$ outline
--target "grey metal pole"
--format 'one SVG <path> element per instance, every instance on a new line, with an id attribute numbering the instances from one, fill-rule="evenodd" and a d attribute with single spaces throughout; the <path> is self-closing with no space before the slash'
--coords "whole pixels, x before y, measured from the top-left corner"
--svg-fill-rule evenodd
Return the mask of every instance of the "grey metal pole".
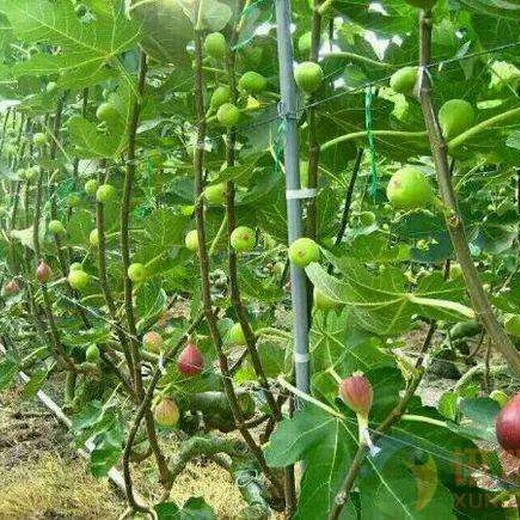
<path id="1" fill-rule="evenodd" d="M 300 189 L 299 158 L 299 139 L 297 121 L 297 96 L 293 70 L 293 50 L 291 32 L 291 13 L 290 0 L 275 0 L 276 10 L 278 55 L 281 98 L 279 110 L 284 126 L 284 159 L 286 183 L 289 244 L 302 236 L 302 219 L 301 198 L 297 195 Z M 293 319 L 294 355 L 296 386 L 299 390 L 308 393 L 310 388 L 309 379 L 308 317 L 306 286 L 306 276 L 303 270 L 291 263 L 290 271 Z"/>

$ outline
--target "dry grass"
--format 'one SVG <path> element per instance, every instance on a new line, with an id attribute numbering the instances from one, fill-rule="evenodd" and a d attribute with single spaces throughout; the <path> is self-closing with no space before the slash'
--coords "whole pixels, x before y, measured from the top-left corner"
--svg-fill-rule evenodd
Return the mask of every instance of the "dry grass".
<path id="1" fill-rule="evenodd" d="M 121 501 L 117 500 L 107 481 L 97 481 L 88 474 L 88 470 L 82 460 L 66 461 L 55 454 L 43 453 L 35 460 L 27 460 L 8 471 L 0 471 L 0 519 L 22 518 L 26 519 L 57 518 L 63 517 L 81 519 L 104 519 L 117 518 L 123 509 Z"/>
<path id="2" fill-rule="evenodd" d="M 99 481 L 90 475 L 87 462 L 75 454 L 72 444 L 72 438 L 47 410 L 35 401 L 25 402 L 19 399 L 16 391 L 9 394 L 0 394 L 0 520 L 33 519 L 55 519 L 66 518 L 72 520 L 103 519 L 107 520 L 116 519 L 126 508 L 125 498 L 118 494 L 106 480 Z M 190 463 L 177 480 L 172 490 L 171 499 L 180 505 L 193 496 L 201 496 L 213 507 L 218 520 L 234 520 L 240 518 L 240 513 L 246 505 L 228 473 L 216 464 L 210 462 Z M 154 463 L 151 457 L 145 462 L 133 467 L 136 489 L 145 496 L 157 499 L 161 492 Z M 172 434 L 164 443 L 167 456 L 175 454 L 176 442 Z"/>

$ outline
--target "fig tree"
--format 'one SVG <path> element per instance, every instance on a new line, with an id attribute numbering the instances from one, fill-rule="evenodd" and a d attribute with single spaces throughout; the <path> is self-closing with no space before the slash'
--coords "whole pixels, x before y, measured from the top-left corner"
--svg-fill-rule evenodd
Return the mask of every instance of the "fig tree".
<path id="1" fill-rule="evenodd" d="M 228 335 L 230 342 L 236 345 L 246 345 L 246 340 L 244 332 L 240 323 L 237 322 L 233 324 L 229 331 Z"/>
<path id="2" fill-rule="evenodd" d="M 35 274 L 37 281 L 43 284 L 46 283 L 51 279 L 53 274 L 51 269 L 49 265 L 47 264 L 42 260 L 41 260 L 36 270 Z"/>
<path id="3" fill-rule="evenodd" d="M 191 230 L 186 234 L 185 241 L 186 248 L 193 252 L 197 252 L 199 247 L 198 240 L 198 235 L 197 230 Z"/>
<path id="4" fill-rule="evenodd" d="M 117 193 L 116 188 L 110 184 L 103 184 L 97 189 L 96 193 L 96 197 L 97 201 L 103 203 L 107 203 L 114 199 Z"/>
<path id="5" fill-rule="evenodd" d="M 164 427 L 173 427 L 177 424 L 180 415 L 178 407 L 176 403 L 173 399 L 162 399 L 155 407 L 153 412 L 155 421 L 159 426 Z"/>
<path id="6" fill-rule="evenodd" d="M 85 358 L 87 362 L 94 363 L 98 363 L 100 360 L 100 351 L 97 345 L 90 345 L 87 349 L 85 354 Z"/>
<path id="7" fill-rule="evenodd" d="M 210 102 L 210 106 L 213 110 L 217 110 L 224 104 L 232 101 L 232 92 L 229 86 L 223 85 L 216 88 L 211 97 Z"/>
<path id="8" fill-rule="evenodd" d="M 205 199 L 210 205 L 214 206 L 223 205 L 226 201 L 227 187 L 225 183 L 217 183 L 219 184 L 210 185 L 205 188 L 203 192 L 203 195 Z"/>
<path id="9" fill-rule="evenodd" d="M 98 247 L 99 245 L 99 233 L 97 228 L 96 228 L 92 230 L 89 236 L 89 240 L 90 244 L 94 247 Z"/>
<path id="10" fill-rule="evenodd" d="M 461 99 L 453 99 L 448 101 L 440 108 L 438 116 L 443 135 L 446 140 L 449 140 L 457 136 L 470 128 L 474 125 L 476 117 L 473 107 L 469 102 Z"/>
<path id="11" fill-rule="evenodd" d="M 197 375 L 203 370 L 204 364 L 203 356 L 195 343 L 189 341 L 186 346 L 179 355 L 177 361 L 177 366 L 181 374 L 189 377 Z"/>
<path id="12" fill-rule="evenodd" d="M 218 110 L 216 116 L 219 123 L 228 128 L 233 127 L 237 125 L 240 119 L 241 114 L 239 109 L 232 103 L 227 102 L 221 105 Z"/>
<path id="13" fill-rule="evenodd" d="M 387 188 L 387 195 L 388 199 L 396 209 L 411 210 L 430 207 L 434 201 L 434 193 L 431 184 L 421 170 L 412 166 L 406 166 L 395 173 L 392 177 Z"/>
<path id="14" fill-rule="evenodd" d="M 305 94 L 309 95 L 315 92 L 320 88 L 324 78 L 324 74 L 320 65 L 313 62 L 302 62 L 295 67 L 294 76 L 298 86 Z"/>
<path id="15" fill-rule="evenodd" d="M 320 250 L 318 244 L 310 238 L 303 237 L 294 241 L 290 246 L 288 252 L 290 261 L 294 264 L 302 268 L 307 266 L 313 262 L 318 262 L 320 258 Z"/>
<path id="16" fill-rule="evenodd" d="M 256 234 L 254 230 L 246 226 L 239 226 L 233 230 L 230 237 L 230 241 L 231 245 L 236 252 L 247 252 L 253 250 L 256 244 Z"/>
<path id="17" fill-rule="evenodd" d="M 102 102 L 98 107 L 96 111 L 96 117 L 101 121 L 107 123 L 115 120 L 119 117 L 119 113 L 117 109 L 113 103 L 107 102 Z"/>
<path id="18" fill-rule="evenodd" d="M 66 231 L 65 227 L 61 221 L 57 220 L 51 220 L 48 225 L 48 228 L 49 232 L 55 235 L 61 235 L 65 233 Z"/>
<path id="19" fill-rule="evenodd" d="M 146 278 L 147 274 L 145 265 L 141 263 L 132 263 L 128 268 L 127 274 L 129 279 L 134 283 L 138 283 L 143 282 Z"/>
<path id="20" fill-rule="evenodd" d="M 517 458 L 520 457 L 520 394 L 516 394 L 501 411 L 496 421 L 496 431 L 497 439 L 502 448 L 509 453 Z"/>
<path id="21" fill-rule="evenodd" d="M 148 331 L 143 337 L 143 345 L 146 350 L 154 353 L 158 354 L 162 351 L 164 344 L 164 340 L 161 335 L 157 332 L 153 331 Z"/>
<path id="22" fill-rule="evenodd" d="M 248 71 L 241 76 L 238 83 L 238 88 L 242 91 L 252 94 L 257 94 L 261 93 L 267 89 L 268 83 L 267 79 L 259 73 L 252 71 Z"/>
<path id="23" fill-rule="evenodd" d="M 391 77 L 390 82 L 390 86 L 395 92 L 403 94 L 408 96 L 413 95 L 415 86 L 417 80 L 418 72 L 418 67 L 407 66 L 400 69 L 394 73 Z"/>
<path id="24" fill-rule="evenodd" d="M 85 192 L 89 195 L 91 196 L 95 196 L 99 185 L 98 181 L 95 179 L 90 179 L 85 183 L 84 188 Z"/>
<path id="25" fill-rule="evenodd" d="M 214 32 L 207 35 L 204 42 L 204 50 L 207 55 L 216 60 L 223 60 L 226 55 L 228 47 L 225 37 L 222 33 L 218 32 Z"/>
<path id="26" fill-rule="evenodd" d="M 90 278 L 89 274 L 82 270 L 74 270 L 69 272 L 67 279 L 69 284 L 72 289 L 76 291 L 80 291 L 84 290 L 89 286 L 90 282 Z"/>

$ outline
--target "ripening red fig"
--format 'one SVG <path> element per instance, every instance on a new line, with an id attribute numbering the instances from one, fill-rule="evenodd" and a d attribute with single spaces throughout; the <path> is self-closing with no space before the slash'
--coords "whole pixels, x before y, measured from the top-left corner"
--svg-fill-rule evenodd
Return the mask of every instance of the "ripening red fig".
<path id="1" fill-rule="evenodd" d="M 339 394 L 341 398 L 349 408 L 353 410 L 357 414 L 368 417 L 373 401 L 373 390 L 370 382 L 361 372 L 357 372 L 352 375 L 341 382 L 339 386 Z"/>
<path id="2" fill-rule="evenodd" d="M 496 423 L 496 433 L 498 441 L 502 448 L 509 453 L 518 458 L 520 458 L 520 394 L 516 394 L 504 407 L 498 416 Z"/>
<path id="3" fill-rule="evenodd" d="M 52 277 L 52 271 L 49 265 L 47 264 L 42 260 L 41 260 L 36 270 L 36 279 L 41 283 L 47 283 Z"/>
<path id="4" fill-rule="evenodd" d="M 196 344 L 192 342 L 188 342 L 186 346 L 182 351 L 177 360 L 177 367 L 182 374 L 190 377 L 199 374 L 203 370 L 204 364 L 204 360 L 201 353 Z"/>
<path id="5" fill-rule="evenodd" d="M 4 294 L 8 296 L 11 296 L 15 294 L 20 290 L 20 286 L 16 280 L 11 280 L 5 284 L 4 287 Z"/>

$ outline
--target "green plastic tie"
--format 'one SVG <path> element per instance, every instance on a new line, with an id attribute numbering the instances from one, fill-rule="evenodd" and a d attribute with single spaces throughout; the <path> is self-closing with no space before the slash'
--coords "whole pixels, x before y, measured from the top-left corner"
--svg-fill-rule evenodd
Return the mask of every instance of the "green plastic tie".
<path id="1" fill-rule="evenodd" d="M 370 173 L 371 177 L 369 190 L 369 194 L 374 197 L 376 196 L 378 189 L 378 182 L 377 159 L 374 136 L 372 130 L 372 107 L 374 96 L 374 89 L 368 86 L 365 90 L 365 127 L 369 149 L 370 163 Z"/>
<path id="2" fill-rule="evenodd" d="M 249 16 L 258 6 L 266 2 L 266 0 L 256 0 L 246 7 L 243 10 L 238 17 L 237 24 L 241 22 L 245 18 Z M 251 35 L 243 41 L 239 42 L 231 48 L 235 51 L 239 50 L 246 46 L 254 39 L 255 35 L 256 35 L 254 30 Z M 272 21 L 273 17 L 273 13 L 271 9 L 268 19 L 263 23 L 268 23 Z"/>

